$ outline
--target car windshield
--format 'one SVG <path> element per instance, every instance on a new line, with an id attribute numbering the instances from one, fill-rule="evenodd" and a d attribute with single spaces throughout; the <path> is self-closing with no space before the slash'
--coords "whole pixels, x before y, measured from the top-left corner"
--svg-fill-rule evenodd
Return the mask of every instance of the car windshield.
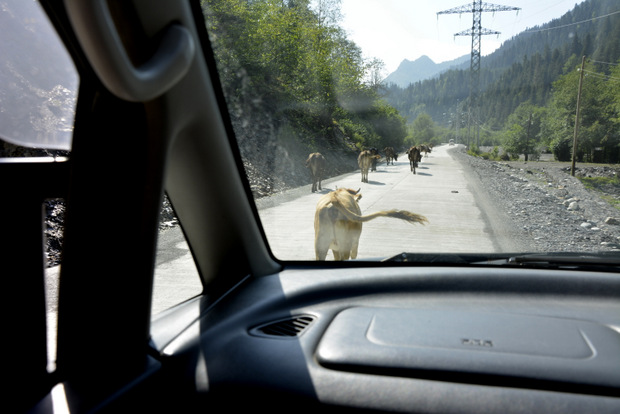
<path id="1" fill-rule="evenodd" d="M 535 0 L 490 4 L 479 1 L 339 0 L 204 0 L 202 4 L 222 88 L 250 188 L 270 249 L 279 260 L 382 260 L 387 258 L 445 260 L 453 255 L 472 254 L 488 258 L 495 254 L 562 253 L 607 257 L 612 264 L 620 247 L 620 182 L 617 175 L 620 152 L 620 6 L 616 0 Z"/>

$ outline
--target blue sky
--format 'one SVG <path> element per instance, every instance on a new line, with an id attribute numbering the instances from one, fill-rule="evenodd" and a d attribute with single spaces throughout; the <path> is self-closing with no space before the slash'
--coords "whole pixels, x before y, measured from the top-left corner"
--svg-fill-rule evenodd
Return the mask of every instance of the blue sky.
<path id="1" fill-rule="evenodd" d="M 472 14 L 446 14 L 437 16 L 437 12 L 471 4 L 471 0 L 341 0 L 341 10 L 343 18 L 340 24 L 347 32 L 349 38 L 361 47 L 366 58 L 380 58 L 385 64 L 385 75 L 393 72 L 404 59 L 414 60 L 425 54 L 438 64 L 468 54 L 471 50 L 471 36 L 455 36 L 453 34 L 472 28 Z M 484 2 L 489 4 L 520 7 L 521 11 L 486 12 L 482 14 L 482 27 L 501 32 L 501 35 L 486 35 L 482 37 L 481 50 L 483 56 L 491 53 L 505 41 L 528 28 L 543 24 L 561 16 L 583 0 L 493 0 Z"/>

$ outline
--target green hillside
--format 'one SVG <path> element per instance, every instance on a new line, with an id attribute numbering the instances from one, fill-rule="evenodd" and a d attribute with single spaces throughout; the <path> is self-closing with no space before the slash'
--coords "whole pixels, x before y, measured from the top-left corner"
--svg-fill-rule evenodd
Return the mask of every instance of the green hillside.
<path id="1" fill-rule="evenodd" d="M 453 138 L 458 134 L 465 143 L 470 136 L 470 144 L 485 145 L 501 145 L 513 154 L 526 153 L 534 154 L 549 149 L 561 160 L 570 157 L 574 129 L 579 73 L 582 57 L 586 58 L 579 146 L 577 154 L 581 160 L 615 162 L 620 160 L 618 113 L 620 103 L 618 62 L 620 58 L 620 4 L 615 0 L 588 0 L 576 6 L 571 12 L 542 26 L 533 28 L 505 42 L 500 49 L 482 60 L 480 76 L 481 115 L 479 120 L 468 121 L 469 70 L 453 70 L 442 74 L 439 78 L 416 83 L 404 89 L 390 84 L 386 89 L 386 100 L 397 109 L 411 124 L 421 115 L 430 116 L 440 132 Z M 469 133 L 474 122 L 479 122 L 482 133 L 477 143 Z"/>

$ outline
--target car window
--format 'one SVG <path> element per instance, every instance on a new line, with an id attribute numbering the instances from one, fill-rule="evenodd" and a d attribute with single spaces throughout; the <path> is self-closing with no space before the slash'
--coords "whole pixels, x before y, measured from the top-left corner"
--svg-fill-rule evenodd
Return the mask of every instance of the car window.
<path id="1" fill-rule="evenodd" d="M 382 2 L 343 0 L 256 0 L 205 0 L 202 6 L 233 128 L 259 216 L 273 254 L 281 260 L 376 260 L 429 259 L 428 254 L 475 254 L 563 252 L 611 253 L 620 250 L 617 167 L 620 138 L 618 124 L 620 70 L 618 3 L 611 1 L 547 1 L 476 8 L 453 1 L 417 2 L 395 0 Z M 438 262 L 448 256 L 434 256 Z"/>
<path id="2" fill-rule="evenodd" d="M 156 263 L 153 286 L 153 299 L 151 313 L 154 317 L 163 311 L 201 294 L 203 290 L 203 285 L 187 241 L 167 197 L 162 204 L 156 258 Z"/>
<path id="3" fill-rule="evenodd" d="M 0 158 L 14 158 L 17 162 L 34 156 L 38 162 L 65 162 L 70 158 L 79 76 L 70 56 L 38 1 L 21 1 L 13 0 L 0 2 L 0 23 L 5 32 L 0 39 L 0 54 L 2 58 L 0 65 Z M 152 315 L 156 314 L 201 293 L 202 284 L 169 202 L 166 198 L 161 205 L 160 234 L 153 292 Z M 48 371 L 55 371 L 59 279 L 61 274 L 63 241 L 66 208 L 64 198 L 45 199 L 41 208 L 45 217 L 44 232 L 45 280 L 48 349 Z M 174 272 L 170 270 L 174 263 Z"/>
<path id="4" fill-rule="evenodd" d="M 19 162 L 28 157 L 36 157 L 41 162 L 65 162 L 70 153 L 79 76 L 67 51 L 38 2 L 34 1 L 3 1 L 0 5 L 0 23 L 4 32 L 0 40 L 0 55 L 2 59 L 0 66 L 0 158 L 9 158 Z M 48 357 L 48 370 L 52 372 L 55 368 L 55 344 L 59 270 L 62 259 L 62 246 L 65 212 L 65 199 L 44 199 L 42 207 L 45 219 L 43 230 L 47 317 Z"/>
<path id="5" fill-rule="evenodd" d="M 0 22 L 3 28 L 4 34 L 0 40 L 0 54 L 3 58 L 0 67 L 0 137 L 4 142 L 1 156 L 24 155 L 34 156 L 50 154 L 48 149 L 70 151 L 77 90 L 79 80 L 76 70 L 70 57 L 38 2 L 34 1 L 4 1 L 0 6 Z M 13 146 L 33 148 L 38 150 L 18 150 Z"/>

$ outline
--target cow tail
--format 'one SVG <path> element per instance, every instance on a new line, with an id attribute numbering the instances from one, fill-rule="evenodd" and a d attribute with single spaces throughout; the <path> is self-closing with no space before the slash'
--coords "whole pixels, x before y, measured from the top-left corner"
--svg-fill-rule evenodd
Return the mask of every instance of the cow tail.
<path id="1" fill-rule="evenodd" d="M 396 218 L 413 223 L 425 224 L 428 223 L 428 219 L 424 216 L 419 214 L 403 210 L 391 210 L 385 212 L 388 217 Z"/>
<path id="2" fill-rule="evenodd" d="M 349 220 L 356 222 L 366 222 L 379 217 L 390 217 L 400 219 L 412 223 L 426 224 L 428 221 L 424 216 L 404 210 L 397 210 L 381 211 L 365 215 L 359 215 L 349 210 L 340 203 L 336 194 L 333 194 L 331 200 L 332 205 L 336 208 Z"/>

